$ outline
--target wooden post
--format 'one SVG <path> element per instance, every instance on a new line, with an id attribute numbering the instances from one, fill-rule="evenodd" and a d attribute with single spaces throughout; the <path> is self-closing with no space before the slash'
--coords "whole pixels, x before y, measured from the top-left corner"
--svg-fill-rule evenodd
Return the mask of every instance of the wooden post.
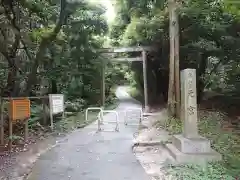
<path id="1" fill-rule="evenodd" d="M 65 117 L 65 105 L 64 101 L 65 103 L 64 94 L 63 97 L 63 108 L 62 117 L 62 121 Z"/>
<path id="2" fill-rule="evenodd" d="M 53 114 L 51 110 L 50 112 L 50 127 L 53 132 Z"/>
<path id="3" fill-rule="evenodd" d="M 47 125 L 47 118 L 46 105 L 46 99 L 44 98 L 42 99 L 43 109 L 43 125 Z"/>
<path id="4" fill-rule="evenodd" d="M 147 83 L 148 85 L 147 80 L 147 64 L 146 59 L 147 61 L 147 56 L 146 51 L 142 51 L 143 65 L 143 73 L 144 89 L 144 104 L 145 112 L 148 112 L 149 111 L 148 102 L 148 90 Z"/>
<path id="5" fill-rule="evenodd" d="M 12 121 L 13 121 L 10 117 L 9 122 L 9 140 L 8 145 L 10 153 L 12 150 L 12 140 L 13 136 L 12 127 Z"/>
<path id="6" fill-rule="evenodd" d="M 170 48 L 170 53 L 169 70 L 169 81 L 168 98 L 168 112 L 170 116 L 174 116 L 176 114 L 175 107 L 176 98 L 175 97 L 175 84 L 174 86 L 175 78 L 175 57 L 174 55 L 175 51 L 174 49 L 175 45 L 175 40 L 174 36 L 175 32 L 174 25 L 173 17 L 174 5 L 174 0 L 168 0 L 169 6 L 169 16 L 170 20 L 169 27 Z"/>
<path id="7" fill-rule="evenodd" d="M 102 80 L 101 85 L 101 105 L 104 110 L 105 102 L 105 74 L 106 64 L 104 58 L 102 61 L 102 69 L 101 74 L 102 78 L 101 82 Z"/>
<path id="8" fill-rule="evenodd" d="M 49 106 L 50 120 L 50 127 L 53 132 L 53 109 L 52 98 L 50 96 L 51 96 L 53 95 L 49 95 L 48 99 L 49 98 Z"/>
<path id="9" fill-rule="evenodd" d="M 4 145 L 4 105 L 2 97 L 1 99 L 1 124 L 0 122 L 1 126 L 1 131 L 0 135 L 1 133 L 1 139 L 0 137 L 1 143 L 1 145 Z"/>
<path id="10" fill-rule="evenodd" d="M 174 24 L 175 22 L 174 31 L 174 49 L 175 67 L 175 84 L 176 102 L 176 116 L 179 120 L 180 118 L 181 111 L 181 107 L 180 88 L 180 76 L 179 59 L 179 24 L 177 8 L 176 3 L 175 1 L 174 4 L 173 17 L 172 17 Z"/>
<path id="11" fill-rule="evenodd" d="M 28 138 L 28 119 L 26 119 L 24 123 L 24 141 L 26 142 Z"/>

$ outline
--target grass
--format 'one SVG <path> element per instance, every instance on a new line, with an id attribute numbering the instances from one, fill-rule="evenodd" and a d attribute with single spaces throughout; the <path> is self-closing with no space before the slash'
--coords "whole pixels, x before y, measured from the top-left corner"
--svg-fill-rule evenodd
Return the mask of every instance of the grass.
<path id="1" fill-rule="evenodd" d="M 77 114 L 67 117 L 62 120 L 58 121 L 55 125 L 55 129 L 57 132 L 66 133 L 76 129 L 82 128 L 86 126 L 96 120 L 97 120 L 98 111 L 89 111 L 88 116 L 88 120 L 86 123 L 85 118 L 85 110 L 83 111 L 77 113 Z M 106 105 L 105 109 L 107 110 L 111 110 L 115 109 L 118 105 L 118 101 L 119 100 L 115 99 L 114 100 L 108 103 L 106 103 Z"/>
<path id="2" fill-rule="evenodd" d="M 229 132 L 221 128 L 221 124 L 222 124 L 225 117 L 224 114 L 217 112 L 199 111 L 199 119 L 200 119 L 198 124 L 199 128 L 199 132 L 202 136 L 206 137 L 211 140 L 212 146 L 216 151 L 222 154 L 223 158 L 222 162 L 209 163 L 204 167 L 189 164 L 184 166 L 173 166 L 166 171 L 170 174 L 179 179 L 190 180 L 194 179 L 199 180 L 228 180 L 235 179 L 240 176 L 240 137 L 237 133 L 233 132 Z M 164 125 L 163 123 L 164 122 L 160 122 L 156 125 L 163 126 L 172 134 L 176 134 L 181 133 L 182 129 L 182 125 L 181 121 L 178 121 L 174 119 L 167 119 Z"/>
<path id="3" fill-rule="evenodd" d="M 76 115 L 65 118 L 64 119 L 59 121 L 55 123 L 54 129 L 58 132 L 65 133 L 69 132 L 73 130 L 85 127 L 87 125 L 97 119 L 97 116 L 98 112 L 89 112 L 88 117 L 88 122 L 85 122 L 85 111 L 82 111 L 76 114 Z"/>

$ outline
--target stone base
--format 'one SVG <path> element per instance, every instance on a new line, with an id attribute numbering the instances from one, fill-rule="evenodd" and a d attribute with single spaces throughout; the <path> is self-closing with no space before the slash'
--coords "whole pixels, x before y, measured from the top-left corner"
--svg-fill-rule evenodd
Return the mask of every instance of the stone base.
<path id="1" fill-rule="evenodd" d="M 188 163 L 193 164 L 200 164 L 198 165 L 206 164 L 208 162 L 216 161 L 220 161 L 222 158 L 220 154 L 212 149 L 211 150 L 210 152 L 206 153 L 183 153 L 176 148 L 173 144 L 167 144 L 166 146 L 170 153 L 173 157 L 175 160 L 177 164 L 184 164 Z"/>
<path id="2" fill-rule="evenodd" d="M 200 136 L 197 138 L 192 139 L 186 138 L 182 135 L 174 135 L 173 138 L 172 142 L 175 147 L 180 151 L 183 153 L 202 153 L 207 153 L 211 152 L 211 147 L 210 142 L 209 140 L 205 138 Z"/>
<path id="3" fill-rule="evenodd" d="M 172 140 L 172 144 L 168 144 L 166 145 L 171 154 L 175 159 L 177 164 L 178 163 L 188 163 L 201 164 L 213 161 L 218 161 L 222 159 L 221 155 L 212 149 L 209 140 L 205 138 L 200 136 L 197 138 L 190 138 L 192 139 L 186 138 L 182 135 L 174 135 Z"/>

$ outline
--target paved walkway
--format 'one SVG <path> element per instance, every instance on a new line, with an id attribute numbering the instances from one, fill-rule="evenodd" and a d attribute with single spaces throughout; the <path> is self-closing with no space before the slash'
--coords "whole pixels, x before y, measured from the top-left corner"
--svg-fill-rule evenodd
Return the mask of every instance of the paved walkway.
<path id="1" fill-rule="evenodd" d="M 132 122 L 136 125 L 125 126 L 123 122 L 123 116 L 120 114 L 120 132 L 115 132 L 114 129 L 115 128 L 114 124 L 104 124 L 103 127 L 104 128 L 103 132 L 96 132 L 98 124 L 94 123 L 83 129 L 77 132 L 72 133 L 67 140 L 40 157 L 40 158 L 35 165 L 31 174 L 27 180 L 149 180 L 149 178 L 140 164 L 136 159 L 132 152 L 133 134 L 138 129 L 137 122 Z M 120 104 L 116 110 L 121 114 L 121 111 L 131 107 L 141 107 L 135 100 L 131 99 L 122 86 L 117 89 L 116 94 L 120 100 Z M 103 119 L 110 120 L 114 120 L 114 114 L 106 114 Z"/>

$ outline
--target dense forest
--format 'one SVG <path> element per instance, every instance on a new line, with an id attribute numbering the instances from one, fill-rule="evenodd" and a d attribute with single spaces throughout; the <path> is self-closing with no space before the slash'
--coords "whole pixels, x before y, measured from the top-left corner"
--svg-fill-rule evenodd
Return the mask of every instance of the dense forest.
<path id="1" fill-rule="evenodd" d="M 104 45 L 108 29 L 107 21 L 105 19 L 104 14 L 106 9 L 102 5 L 82 1 L 78 2 L 63 0 L 1 0 L 0 13 L 0 42 L 0 57 L 1 61 L 0 66 L 0 88 L 2 97 L 29 97 L 44 96 L 53 93 L 63 93 L 67 102 L 67 107 L 71 111 L 78 111 L 90 105 L 99 105 L 101 100 L 100 96 L 101 86 L 102 61 L 104 58 L 96 51 Z M 111 102 L 113 96 L 110 91 L 112 85 L 117 82 L 116 78 L 124 76 L 120 66 L 114 66 L 108 63 L 109 69 L 105 72 L 106 76 L 106 92 L 107 102 Z M 41 101 L 32 100 L 32 117 L 38 116 L 42 116 Z M 7 103 L 5 106 L 5 113 L 7 116 Z M 39 118 L 34 118 L 38 121 Z"/>
<path id="2" fill-rule="evenodd" d="M 167 1 L 129 0 L 118 0 L 112 1 L 116 14 L 116 19 L 109 25 L 104 16 L 106 8 L 98 3 L 91 3 L 87 1 L 47 0 L 1 0 L 0 11 L 1 15 L 0 38 L 1 77 L 0 75 L 1 97 L 43 96 L 52 93 L 63 93 L 70 104 L 77 104 L 77 111 L 87 106 L 101 103 L 101 80 L 103 60 L 106 60 L 106 56 L 100 56 L 98 49 L 108 46 L 135 46 L 144 45 L 157 47 L 158 51 L 153 53 L 148 53 L 147 69 L 148 75 L 148 92 L 150 96 L 150 104 L 158 103 L 161 94 L 167 102 L 169 67 L 169 17 Z M 180 69 L 197 68 L 198 103 L 202 99 L 205 89 L 238 97 L 240 90 L 239 77 L 240 69 L 239 62 L 240 58 L 240 4 L 229 0 L 218 1 L 214 0 L 203 1 L 199 0 L 190 0 L 178 3 L 178 10 L 180 29 Z M 118 84 L 120 79 L 128 79 L 130 83 L 138 88 L 141 94 L 143 90 L 142 65 L 136 62 L 131 64 L 131 69 L 134 73 L 129 72 L 129 66 L 109 63 L 106 72 L 106 88 L 107 102 L 112 100 L 111 89 L 114 84 Z M 127 56 L 137 56 L 131 53 Z"/>
<path id="3" fill-rule="evenodd" d="M 240 94 L 239 74 L 240 70 L 239 66 L 240 54 L 240 4 L 235 1 L 225 0 L 221 1 L 211 0 L 204 1 L 200 0 L 188 0 L 178 2 L 178 10 L 180 30 L 179 29 L 180 43 L 180 69 L 191 68 L 197 69 L 198 103 L 202 99 L 203 91 L 207 89 L 213 91 L 236 94 Z M 110 27 L 110 36 L 112 40 L 112 45 L 120 46 L 147 45 L 157 46 L 158 50 L 157 53 L 149 53 L 147 62 L 148 72 L 148 84 L 151 103 L 154 103 L 162 93 L 167 101 L 169 65 L 169 18 L 168 5 L 167 1 L 129 0 L 117 0 L 115 4 L 115 9 L 117 13 L 117 17 Z M 143 90 L 142 69 L 141 64 L 135 63 L 131 65 L 134 72 L 137 87 Z"/>
<path id="4" fill-rule="evenodd" d="M 177 1 L 178 6 L 177 11 L 179 22 L 180 66 L 180 70 L 187 68 L 192 68 L 196 69 L 197 75 L 198 115 L 198 128 L 201 135 L 210 139 L 214 149 L 221 153 L 223 157 L 223 161 L 216 163 L 210 163 L 204 168 L 190 165 L 179 167 L 173 167 L 171 173 L 176 177 L 182 177 L 179 179 L 233 179 L 239 177 L 240 158 L 239 153 L 239 131 L 240 125 L 239 121 L 240 91 L 240 4 L 238 1 L 223 0 L 218 1 L 214 0 L 186 0 L 182 1 Z M 115 21 L 111 25 L 109 31 L 112 45 L 119 46 L 126 46 L 147 45 L 156 46 L 158 50 L 156 53 L 149 52 L 147 64 L 149 100 L 152 105 L 158 104 L 161 97 L 167 102 L 168 98 L 170 46 L 169 29 L 169 12 L 168 1 L 130 0 L 116 0 L 115 7 L 117 14 Z M 183 122 L 171 117 L 164 124 L 159 120 L 159 128 L 163 127 L 173 134 L 177 134 L 182 132 Z M 133 63 L 131 68 L 134 73 L 135 84 L 136 88 L 140 90 L 140 94 L 143 94 L 143 87 L 142 66 L 138 63 Z"/>
<path id="5" fill-rule="evenodd" d="M 81 107 L 91 104 L 100 104 L 100 97 L 101 81 L 95 77 L 101 77 L 102 59 L 107 57 L 101 57 L 97 50 L 105 45 L 112 46 L 126 46 L 149 45 L 158 47 L 158 52 L 148 54 L 148 83 L 151 104 L 156 102 L 162 93 L 167 101 L 169 65 L 169 18 L 167 1 L 154 1 L 140 0 L 136 1 L 118 0 L 113 2 L 117 16 L 109 26 L 104 16 L 106 9 L 97 3 L 82 2 L 72 2 L 52 0 L 39 1 L 33 0 L 23 0 L 15 1 L 1 0 L 1 48 L 1 74 L 0 78 L 1 92 L 2 97 L 38 96 L 50 93 L 64 93 L 68 100 L 77 101 Z M 222 1 L 208 0 L 208 2 L 197 0 L 190 0 L 179 3 L 178 9 L 180 29 L 180 70 L 188 67 L 197 69 L 197 79 L 199 102 L 205 89 L 230 93 L 239 94 L 239 78 L 240 42 L 239 35 L 240 27 L 239 23 L 240 17 L 239 4 L 226 0 Z M 106 94 L 109 95 L 110 89 L 120 78 L 124 78 L 124 73 L 120 66 L 115 64 L 109 64 L 110 68 L 106 73 Z M 138 90 L 143 90 L 142 67 L 141 63 L 132 63 L 133 76 L 128 76 L 131 82 L 135 79 Z M 110 42 L 106 42 L 107 36 L 111 37 Z"/>

